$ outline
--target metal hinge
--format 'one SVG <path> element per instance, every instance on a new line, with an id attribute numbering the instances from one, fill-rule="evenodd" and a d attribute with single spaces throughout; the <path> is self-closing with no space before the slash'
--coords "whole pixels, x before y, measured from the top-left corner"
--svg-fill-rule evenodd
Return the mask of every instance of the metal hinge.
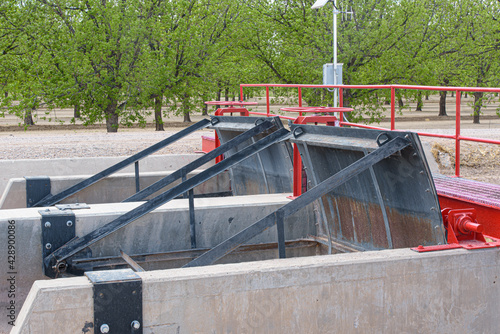
<path id="1" fill-rule="evenodd" d="M 42 250 L 42 258 L 46 257 L 62 246 L 75 237 L 75 227 L 76 219 L 74 213 L 70 210 L 52 210 L 47 209 L 38 211 L 42 216 L 41 220 Z M 58 273 L 66 271 L 66 268 L 53 268 L 44 266 L 44 273 L 47 277 L 56 278 Z M 66 264 L 61 264 L 61 266 L 66 266 Z"/>

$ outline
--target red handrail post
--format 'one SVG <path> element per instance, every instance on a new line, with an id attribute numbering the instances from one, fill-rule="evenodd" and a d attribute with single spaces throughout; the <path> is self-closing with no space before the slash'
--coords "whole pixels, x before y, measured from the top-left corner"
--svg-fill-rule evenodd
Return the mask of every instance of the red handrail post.
<path id="1" fill-rule="evenodd" d="M 298 148 L 297 144 L 294 144 L 293 149 L 293 197 L 297 197 L 301 195 L 302 193 L 302 162 Z"/>
<path id="2" fill-rule="evenodd" d="M 266 96 L 267 112 L 267 113 L 268 118 L 270 113 L 270 109 L 269 92 L 269 86 L 266 86 Z"/>
<path id="3" fill-rule="evenodd" d="M 244 86 L 240 85 L 240 101 L 243 101 L 244 100 L 243 91 L 243 87 Z"/>
<path id="4" fill-rule="evenodd" d="M 340 88 L 339 86 L 339 107 L 343 107 L 343 88 Z M 343 112 L 341 112 L 343 111 L 339 112 L 339 127 L 342 127 L 342 122 L 344 121 Z"/>
<path id="5" fill-rule="evenodd" d="M 391 87 L 391 130 L 395 130 L 395 88 L 393 87 Z"/>
<path id="6" fill-rule="evenodd" d="M 301 87 L 298 87 L 298 106 L 301 107 L 302 107 L 302 91 Z M 302 116 L 302 112 L 299 112 L 299 116 Z"/>
<path id="7" fill-rule="evenodd" d="M 456 177 L 460 177 L 460 140 L 461 140 L 460 136 L 461 130 L 460 132 L 461 118 L 461 97 L 460 93 L 461 93 L 458 89 L 456 92 L 456 125 L 455 142 L 456 140 L 455 147 L 455 175 Z"/>

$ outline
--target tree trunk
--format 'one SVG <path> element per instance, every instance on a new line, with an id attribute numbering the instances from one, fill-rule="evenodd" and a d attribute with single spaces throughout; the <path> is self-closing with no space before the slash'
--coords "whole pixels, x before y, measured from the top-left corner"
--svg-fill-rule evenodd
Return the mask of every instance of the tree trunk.
<path id="1" fill-rule="evenodd" d="M 162 104 L 163 100 L 162 96 L 155 96 L 154 100 L 154 104 L 155 124 L 155 131 L 164 131 L 164 129 L 162 117 Z"/>
<path id="2" fill-rule="evenodd" d="M 202 115 L 203 116 L 208 116 L 208 105 L 204 103 L 203 102 Z"/>
<path id="3" fill-rule="evenodd" d="M 429 91 L 426 91 L 425 96 L 425 100 L 429 100 Z"/>
<path id="4" fill-rule="evenodd" d="M 455 92 L 456 91 L 452 91 L 451 93 L 451 97 L 455 97 L 455 94 L 454 96 Z"/>
<path id="5" fill-rule="evenodd" d="M 480 115 L 482 104 L 482 100 L 484 92 L 474 92 L 474 106 L 473 123 L 475 124 L 479 124 L 480 122 Z"/>
<path id="6" fill-rule="evenodd" d="M 344 88 L 342 95 L 343 93 L 343 107 L 350 107 L 351 105 L 350 103 L 352 95 L 351 92 L 351 90 L 345 89 Z"/>
<path id="7" fill-rule="evenodd" d="M 5 98 L 8 98 L 8 92 L 3 93 L 5 94 Z"/>
<path id="8" fill-rule="evenodd" d="M 184 93 L 183 96 L 182 105 L 183 115 L 184 117 L 183 122 L 192 122 L 190 117 L 189 102 L 190 97 L 188 93 Z"/>
<path id="9" fill-rule="evenodd" d="M 447 91 L 440 91 L 439 93 L 440 97 L 439 104 L 439 112 L 438 116 L 447 116 L 446 109 L 446 99 Z"/>
<path id="10" fill-rule="evenodd" d="M 220 101 L 221 100 L 221 96 L 222 92 L 220 88 L 219 90 L 218 88 L 216 101 Z M 220 105 L 216 105 L 216 109 L 219 109 L 220 107 Z"/>
<path id="11" fill-rule="evenodd" d="M 465 92 L 464 98 L 468 98 L 468 92 Z"/>
<path id="12" fill-rule="evenodd" d="M 107 132 L 110 133 L 114 133 L 118 131 L 119 123 L 119 117 L 117 111 L 117 102 L 115 101 L 110 101 L 105 110 L 106 124 Z"/>
<path id="13" fill-rule="evenodd" d="M 400 96 L 398 99 L 398 105 L 400 109 L 404 107 L 404 103 L 402 98 Z"/>
<path id="14" fill-rule="evenodd" d="M 74 118 L 77 119 L 75 118 L 79 118 L 81 117 L 80 110 L 80 106 L 78 105 L 74 105 Z"/>
<path id="15" fill-rule="evenodd" d="M 418 91 L 417 96 L 417 104 L 415 112 L 416 111 L 422 111 L 423 103 L 422 96 L 422 92 L 420 91 Z"/>
<path id="16" fill-rule="evenodd" d="M 35 110 L 34 108 L 32 109 L 27 109 L 25 110 L 24 121 L 24 125 L 26 126 L 30 126 L 34 125 L 34 122 L 32 116 L 32 111 Z"/>
<path id="17" fill-rule="evenodd" d="M 230 88 L 226 87 L 225 92 L 225 101 L 229 101 L 229 89 Z"/>

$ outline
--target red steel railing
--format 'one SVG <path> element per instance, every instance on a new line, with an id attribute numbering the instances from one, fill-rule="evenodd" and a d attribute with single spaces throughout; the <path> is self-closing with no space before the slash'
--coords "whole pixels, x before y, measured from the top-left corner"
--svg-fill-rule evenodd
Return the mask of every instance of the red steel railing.
<path id="1" fill-rule="evenodd" d="M 415 90 L 446 91 L 455 91 L 456 101 L 456 110 L 455 135 L 446 135 L 421 132 L 416 132 L 422 136 L 451 139 L 455 139 L 455 176 L 460 178 L 460 141 L 468 141 L 500 145 L 500 140 L 495 140 L 480 138 L 462 136 L 460 128 L 461 110 L 461 92 L 487 92 L 500 93 L 500 88 L 468 87 L 453 87 L 431 86 L 397 85 L 319 85 L 297 84 L 240 84 L 240 99 L 243 100 L 243 87 L 249 87 L 266 88 L 266 97 L 267 113 L 250 112 L 250 114 L 269 116 L 278 116 L 285 119 L 295 120 L 296 118 L 270 114 L 270 102 L 269 87 L 294 88 L 298 88 L 298 105 L 302 108 L 302 88 L 339 88 L 339 104 L 342 108 L 343 104 L 342 94 L 344 89 L 391 89 L 391 95 L 390 130 L 396 130 L 395 127 L 395 89 Z M 383 128 L 348 122 L 344 122 L 342 113 L 340 113 L 340 125 L 383 130 L 388 130 Z"/>

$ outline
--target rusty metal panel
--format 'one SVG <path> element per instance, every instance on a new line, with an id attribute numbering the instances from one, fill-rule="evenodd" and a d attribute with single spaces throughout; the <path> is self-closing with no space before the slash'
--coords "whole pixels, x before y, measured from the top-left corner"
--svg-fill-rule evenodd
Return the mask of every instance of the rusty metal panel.
<path id="1" fill-rule="evenodd" d="M 306 170 L 309 186 L 313 186 L 333 175 L 377 148 L 390 138 L 405 137 L 411 141 L 411 146 L 392 156 L 374 165 L 369 169 L 321 198 L 319 205 L 322 224 L 318 229 L 320 235 L 329 238 L 330 242 L 337 240 L 344 241 L 367 250 L 441 244 L 445 242 L 440 209 L 432 178 L 418 135 L 410 132 L 396 132 L 362 129 L 301 125 L 292 127 L 292 132 L 300 127 L 305 133 L 291 141 L 297 144 Z"/>
<path id="2" fill-rule="evenodd" d="M 279 142 L 264 150 L 250 157 L 229 170 L 231 181 L 231 189 L 234 195 L 246 195 L 270 193 L 287 193 L 292 191 L 293 174 L 292 163 L 292 148 L 289 142 Z M 260 122 L 264 119 L 270 119 L 274 122 L 275 126 L 268 131 L 264 132 L 241 144 L 226 153 L 225 156 L 227 158 L 271 133 L 284 127 L 278 117 L 267 118 L 224 116 L 217 116 L 218 122 L 210 127 L 216 130 L 218 136 L 221 144 L 227 142 Z"/>

